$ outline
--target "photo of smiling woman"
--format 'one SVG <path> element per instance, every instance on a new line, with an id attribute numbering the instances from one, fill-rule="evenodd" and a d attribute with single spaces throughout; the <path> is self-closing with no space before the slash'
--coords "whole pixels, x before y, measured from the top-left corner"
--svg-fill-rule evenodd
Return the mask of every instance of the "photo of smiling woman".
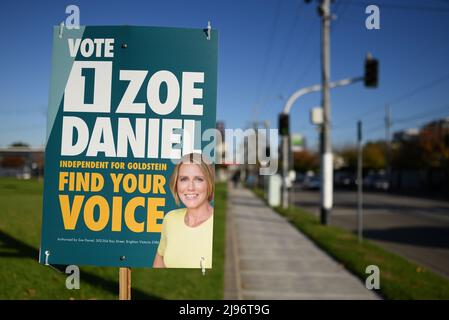
<path id="1" fill-rule="evenodd" d="M 200 154 L 188 154 L 183 157 L 175 167 L 170 180 L 170 189 L 177 205 L 183 204 L 185 208 L 176 209 L 167 213 L 164 218 L 159 246 L 153 264 L 153 268 L 212 268 L 213 216 L 213 208 L 210 202 L 213 198 L 214 192 L 214 171 L 212 166 L 204 162 Z"/>

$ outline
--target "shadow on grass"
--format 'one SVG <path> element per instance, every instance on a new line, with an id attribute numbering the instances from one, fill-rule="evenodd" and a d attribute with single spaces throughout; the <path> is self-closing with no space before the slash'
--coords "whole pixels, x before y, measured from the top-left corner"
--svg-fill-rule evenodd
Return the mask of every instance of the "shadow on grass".
<path id="1" fill-rule="evenodd" d="M 364 230 L 365 237 L 371 239 L 405 244 L 410 245 L 431 248 L 449 249 L 449 228 L 447 227 L 421 226 L 423 227 L 414 226 L 410 227 L 400 227 L 384 229 L 368 229 Z"/>
<path id="2" fill-rule="evenodd" d="M 39 257 L 39 250 L 25 243 L 10 236 L 2 231 L 0 231 L 0 258 L 29 258 L 34 260 Z M 82 270 L 81 273 L 82 280 L 93 286 L 102 288 L 102 289 L 118 295 L 118 282 L 108 280 L 86 271 Z M 150 295 L 138 289 L 132 289 L 132 300 L 161 300 L 161 298 L 156 296 Z M 54 265 L 53 268 L 60 272 L 64 273 L 66 265 Z"/>

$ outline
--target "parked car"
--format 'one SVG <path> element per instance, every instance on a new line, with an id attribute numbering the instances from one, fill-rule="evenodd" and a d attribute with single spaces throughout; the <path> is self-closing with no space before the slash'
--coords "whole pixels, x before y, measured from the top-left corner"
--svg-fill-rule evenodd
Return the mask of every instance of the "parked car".
<path id="1" fill-rule="evenodd" d="M 383 190 L 385 191 L 389 189 L 389 182 L 385 173 L 383 172 L 379 172 L 381 173 L 369 173 L 363 180 L 363 185 L 365 189 L 378 190 Z"/>
<path id="2" fill-rule="evenodd" d="M 354 188 L 356 185 L 356 175 L 350 172 L 335 172 L 334 175 L 334 186 L 337 188 Z"/>
<path id="3" fill-rule="evenodd" d="M 374 185 L 375 189 L 379 190 L 383 190 L 385 191 L 389 189 L 389 182 L 386 176 L 379 176 L 375 178 Z"/>
<path id="4" fill-rule="evenodd" d="M 311 177 L 307 176 L 304 180 L 302 184 L 302 188 L 308 190 L 319 190 L 321 187 L 321 180 L 320 176 L 313 176 Z"/>

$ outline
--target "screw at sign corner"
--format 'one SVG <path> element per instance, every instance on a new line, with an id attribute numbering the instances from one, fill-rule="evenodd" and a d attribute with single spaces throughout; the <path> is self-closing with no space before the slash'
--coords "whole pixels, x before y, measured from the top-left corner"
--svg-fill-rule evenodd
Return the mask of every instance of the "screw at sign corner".
<path id="1" fill-rule="evenodd" d="M 207 40 L 210 40 L 211 36 L 211 23 L 212 22 L 208 21 L 207 32 Z"/>
<path id="2" fill-rule="evenodd" d="M 202 271 L 203 276 L 205 275 L 205 271 L 206 273 L 204 262 L 205 264 L 205 258 L 203 257 L 201 257 L 200 263 Z"/>
<path id="3" fill-rule="evenodd" d="M 47 250 L 44 252 L 46 257 L 45 258 L 45 265 L 50 265 L 48 264 L 48 260 L 50 253 L 51 252 Z"/>

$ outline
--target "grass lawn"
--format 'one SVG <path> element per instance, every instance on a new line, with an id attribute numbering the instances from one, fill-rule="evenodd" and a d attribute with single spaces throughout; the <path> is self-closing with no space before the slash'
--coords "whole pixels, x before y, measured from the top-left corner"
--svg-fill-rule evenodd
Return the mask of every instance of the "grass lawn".
<path id="1" fill-rule="evenodd" d="M 286 209 L 278 207 L 274 209 L 286 218 L 325 251 L 364 281 L 368 276 L 365 272 L 367 265 L 377 265 L 380 270 L 380 294 L 387 299 L 449 299 L 449 280 L 440 276 L 397 255 L 389 252 L 365 239 L 361 244 L 355 234 L 334 226 L 322 226 L 317 217 L 297 207 Z M 255 190 L 256 194 L 263 199 L 263 190 Z"/>
<path id="2" fill-rule="evenodd" d="M 80 267 L 80 274 L 81 281 L 79 290 L 69 290 L 65 288 L 66 275 L 51 268 L 38 264 L 38 253 L 40 241 L 43 185 L 42 181 L 32 180 L 27 181 L 3 178 L 0 181 L 0 299 L 118 299 L 118 268 L 106 267 Z M 224 283 L 225 222 L 226 202 L 226 184 L 216 185 L 215 200 L 214 237 L 213 253 L 214 267 L 203 276 L 200 270 L 172 269 L 132 269 L 132 299 L 222 299 Z"/>

